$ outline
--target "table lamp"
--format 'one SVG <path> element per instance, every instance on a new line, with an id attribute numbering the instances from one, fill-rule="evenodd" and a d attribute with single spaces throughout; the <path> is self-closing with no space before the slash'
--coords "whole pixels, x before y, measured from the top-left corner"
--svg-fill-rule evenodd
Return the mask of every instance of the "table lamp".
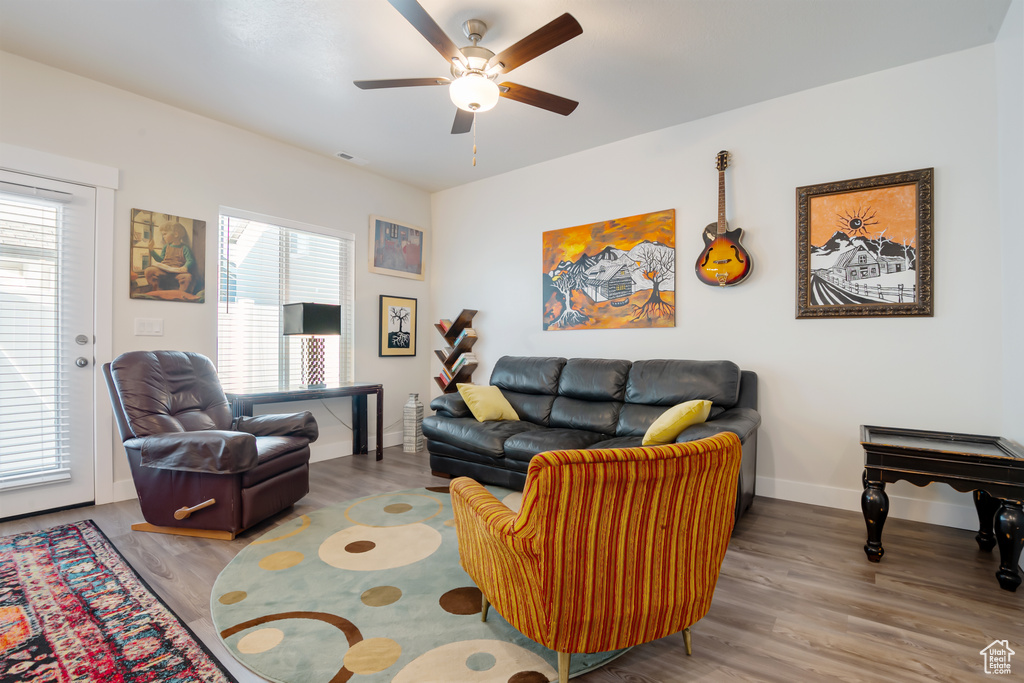
<path id="1" fill-rule="evenodd" d="M 303 336 L 301 349 L 302 375 L 303 387 L 312 389 L 325 387 L 324 376 L 324 341 L 322 337 L 328 335 L 339 335 L 341 331 L 341 307 L 338 305 L 303 302 L 283 305 L 283 334 L 287 336 L 298 335 Z"/>

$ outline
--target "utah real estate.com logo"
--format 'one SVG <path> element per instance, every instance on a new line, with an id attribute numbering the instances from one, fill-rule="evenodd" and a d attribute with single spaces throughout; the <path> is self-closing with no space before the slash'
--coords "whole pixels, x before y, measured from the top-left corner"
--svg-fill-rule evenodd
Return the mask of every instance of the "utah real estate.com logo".
<path id="1" fill-rule="evenodd" d="M 1010 659 L 1015 653 L 1009 646 L 1008 640 L 995 640 L 979 652 L 984 658 L 984 671 L 986 674 L 1007 675 L 1011 674 L 1011 664 Z"/>

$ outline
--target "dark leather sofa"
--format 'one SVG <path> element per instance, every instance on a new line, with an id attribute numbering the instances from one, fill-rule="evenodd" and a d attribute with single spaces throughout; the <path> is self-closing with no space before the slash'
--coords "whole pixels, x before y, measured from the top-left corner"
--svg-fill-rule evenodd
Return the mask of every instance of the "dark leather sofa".
<path id="1" fill-rule="evenodd" d="M 522 490 L 530 461 L 535 454 L 551 450 L 639 447 L 649 426 L 669 407 L 688 400 L 705 399 L 713 401 L 708 421 L 683 430 L 677 442 L 696 440 L 728 430 L 740 436 L 743 448 L 736 518 L 752 503 L 756 473 L 757 429 L 761 421 L 757 408 L 757 375 L 751 371 L 742 371 L 731 361 L 574 359 L 506 356 L 496 362 L 489 383 L 498 387 L 520 417 L 520 421 L 477 421 L 457 392 L 436 397 L 429 405 L 436 413 L 423 419 L 423 428 L 432 471 L 439 476 L 468 476 L 480 482 Z"/>

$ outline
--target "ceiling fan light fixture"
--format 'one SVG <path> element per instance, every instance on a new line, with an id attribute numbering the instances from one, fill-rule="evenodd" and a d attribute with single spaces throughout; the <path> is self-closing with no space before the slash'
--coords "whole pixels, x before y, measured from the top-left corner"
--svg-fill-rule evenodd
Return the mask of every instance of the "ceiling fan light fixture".
<path id="1" fill-rule="evenodd" d="M 460 109 L 476 113 L 491 110 L 496 104 L 499 97 L 499 88 L 493 81 L 478 73 L 470 73 L 460 77 L 453 81 L 449 89 L 450 96 L 454 104 Z"/>

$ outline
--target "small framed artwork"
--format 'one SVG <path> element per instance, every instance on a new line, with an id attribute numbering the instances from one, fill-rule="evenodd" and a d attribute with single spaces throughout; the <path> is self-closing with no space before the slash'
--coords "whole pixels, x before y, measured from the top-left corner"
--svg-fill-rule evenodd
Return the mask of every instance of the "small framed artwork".
<path id="1" fill-rule="evenodd" d="M 205 281 L 206 221 L 132 208 L 131 222 L 130 298 L 201 303 L 205 302 Z"/>
<path id="2" fill-rule="evenodd" d="M 416 356 L 416 346 L 417 299 L 392 296 L 380 295 L 380 315 L 379 356 L 383 357 L 400 356 Z"/>
<path id="3" fill-rule="evenodd" d="M 370 216 L 369 239 L 369 272 L 424 281 L 424 253 L 425 231 L 418 227 L 400 224 L 378 216 Z"/>
<path id="4" fill-rule="evenodd" d="M 933 168 L 800 187 L 796 189 L 797 211 L 797 319 L 882 316 L 933 316 Z"/>

